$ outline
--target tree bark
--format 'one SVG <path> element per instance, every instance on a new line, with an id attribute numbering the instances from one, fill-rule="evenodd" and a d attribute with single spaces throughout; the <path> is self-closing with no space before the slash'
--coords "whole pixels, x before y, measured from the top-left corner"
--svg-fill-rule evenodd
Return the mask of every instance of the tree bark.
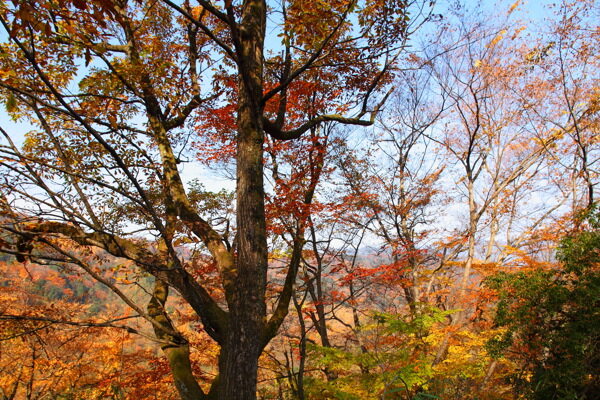
<path id="1" fill-rule="evenodd" d="M 238 67 L 239 71 L 237 121 L 237 183 L 236 187 L 237 203 L 237 256 L 235 267 L 225 274 L 225 287 L 231 288 L 226 294 L 230 318 L 226 335 L 221 351 L 220 364 L 220 400 L 256 400 L 258 360 L 264 345 L 263 340 L 266 316 L 265 296 L 267 268 L 267 255 L 266 224 L 264 207 L 263 156 L 264 133 L 262 124 L 263 48 L 266 19 L 266 5 L 264 0 L 249 0 L 244 3 L 236 48 L 239 58 Z"/>
<path id="2" fill-rule="evenodd" d="M 189 344 L 181 337 L 177 337 L 170 335 L 156 327 L 154 327 L 156 338 L 166 343 L 161 346 L 161 347 L 169 362 L 175 385 L 182 400 L 198 400 L 204 398 L 204 394 L 193 375 L 190 359 Z M 148 305 L 148 314 L 168 330 L 173 331 L 174 329 L 172 324 L 164 310 L 164 305 L 167 299 L 169 290 L 168 285 L 156 279 L 154 287 L 153 295 Z"/>

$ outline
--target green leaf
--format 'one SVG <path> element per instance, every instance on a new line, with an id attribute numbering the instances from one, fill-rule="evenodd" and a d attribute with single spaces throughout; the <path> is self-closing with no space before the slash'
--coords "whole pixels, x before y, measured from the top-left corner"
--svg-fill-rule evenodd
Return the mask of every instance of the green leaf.
<path id="1" fill-rule="evenodd" d="M 19 112 L 16 99 L 13 93 L 11 91 L 5 103 L 5 104 L 7 112 L 12 114 L 13 113 Z"/>

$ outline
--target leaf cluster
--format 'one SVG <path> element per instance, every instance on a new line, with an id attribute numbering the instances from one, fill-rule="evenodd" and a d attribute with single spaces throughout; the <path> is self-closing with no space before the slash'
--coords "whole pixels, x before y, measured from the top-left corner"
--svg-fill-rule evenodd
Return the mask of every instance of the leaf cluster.
<path id="1" fill-rule="evenodd" d="M 518 357 L 522 359 L 522 370 L 514 377 L 517 388 L 530 399 L 592 399 L 599 390 L 600 372 L 600 233 L 598 222 L 599 212 L 593 207 L 587 212 L 583 229 L 565 237 L 559 246 L 557 258 L 561 263 L 561 268 L 554 270 L 534 270 L 530 272 L 500 273 L 486 280 L 486 285 L 497 291 L 499 298 L 495 316 L 495 324 L 507 328 L 506 332 L 488 342 L 488 352 L 497 357 L 504 356 L 511 352 L 520 352 Z"/>

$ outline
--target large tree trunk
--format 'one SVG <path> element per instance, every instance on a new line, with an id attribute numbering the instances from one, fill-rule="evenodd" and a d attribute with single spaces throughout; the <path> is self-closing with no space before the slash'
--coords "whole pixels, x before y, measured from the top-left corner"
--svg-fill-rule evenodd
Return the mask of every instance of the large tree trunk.
<path id="1" fill-rule="evenodd" d="M 250 400 L 256 398 L 258 360 L 263 348 L 266 314 L 265 294 L 267 269 L 267 251 L 263 172 L 263 149 L 264 133 L 262 123 L 263 42 L 265 29 L 266 7 L 264 0 L 249 0 L 244 3 L 237 46 L 239 77 L 238 87 L 237 144 L 237 243 L 236 267 L 224 277 L 230 318 L 220 361 L 220 400 Z"/>
<path id="2" fill-rule="evenodd" d="M 244 114 L 239 116 L 240 124 L 244 126 L 240 131 L 239 136 L 237 174 L 237 223 L 238 227 L 236 268 L 225 277 L 232 284 L 226 283 L 229 288 L 227 295 L 230 316 L 227 333 L 222 348 L 220 371 L 222 389 L 220 399 L 255 399 L 258 359 L 262 350 L 266 313 L 265 297 L 267 262 L 267 253 L 262 165 L 262 130 L 260 126 L 252 126 L 257 120 L 249 117 L 245 109 Z"/>

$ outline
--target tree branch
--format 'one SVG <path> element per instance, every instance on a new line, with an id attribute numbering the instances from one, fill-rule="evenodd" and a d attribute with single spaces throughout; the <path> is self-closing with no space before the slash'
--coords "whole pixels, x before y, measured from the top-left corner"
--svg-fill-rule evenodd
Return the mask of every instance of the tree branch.
<path id="1" fill-rule="evenodd" d="M 391 89 L 384 97 L 374 110 L 370 112 L 370 119 L 362 119 L 367 114 L 367 110 L 363 110 L 355 117 L 346 117 L 335 114 L 327 114 L 318 116 L 312 119 L 295 129 L 285 131 L 278 129 L 277 124 L 270 121 L 267 117 L 263 116 L 263 126 L 266 133 L 279 140 L 290 140 L 299 138 L 303 134 L 311 129 L 316 127 L 322 123 L 327 122 L 337 122 L 349 125 L 369 126 L 373 124 L 377 115 L 380 111 L 391 92 Z"/>
<path id="2" fill-rule="evenodd" d="M 220 308 L 207 291 L 182 268 L 173 269 L 168 267 L 163 259 L 157 254 L 150 252 L 145 245 L 107 233 L 95 232 L 88 233 L 73 225 L 50 221 L 37 221 L 19 223 L 20 232 L 14 232 L 23 235 L 26 240 L 33 241 L 35 235 L 52 234 L 59 234 L 83 246 L 91 246 L 103 249 L 113 256 L 127 259 L 134 262 L 145 271 L 176 288 L 191 306 L 200 316 L 205 326 L 207 333 L 220 343 L 227 321 L 227 313 Z"/>

